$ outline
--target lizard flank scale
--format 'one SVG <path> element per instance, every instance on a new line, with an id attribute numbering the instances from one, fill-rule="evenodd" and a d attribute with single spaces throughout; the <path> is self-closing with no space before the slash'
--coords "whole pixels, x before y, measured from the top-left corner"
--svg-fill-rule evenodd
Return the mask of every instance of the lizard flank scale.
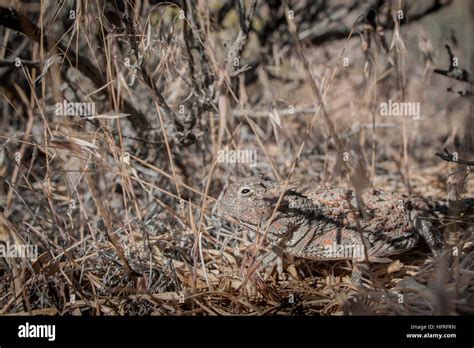
<path id="1" fill-rule="evenodd" d="M 354 261 L 353 280 L 357 285 L 361 285 L 361 269 L 366 268 L 366 260 L 373 262 L 385 262 L 389 256 L 402 253 L 414 247 L 422 237 L 435 255 L 442 248 L 443 242 L 442 234 L 436 226 L 436 218 L 428 204 L 422 199 L 375 189 L 369 189 L 362 193 L 363 209 L 367 212 L 364 219 L 354 191 L 350 189 L 336 189 L 306 192 L 301 192 L 294 188 L 289 188 L 284 192 L 276 213 L 272 215 L 284 186 L 275 182 L 254 177 L 250 177 L 231 184 L 220 202 L 224 212 L 244 225 L 261 233 L 265 233 L 265 226 L 269 223 L 269 227 L 265 234 L 271 251 L 262 258 L 262 264 L 278 264 L 281 271 L 283 257 L 288 256 L 314 260 L 334 260 L 349 259 Z"/>

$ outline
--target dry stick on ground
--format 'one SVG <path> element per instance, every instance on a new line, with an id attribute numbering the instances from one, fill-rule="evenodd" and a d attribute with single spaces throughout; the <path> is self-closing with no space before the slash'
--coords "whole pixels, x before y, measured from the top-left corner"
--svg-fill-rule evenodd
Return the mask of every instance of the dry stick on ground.
<path id="1" fill-rule="evenodd" d="M 14 9 L 0 7 L 0 25 L 21 32 L 31 40 L 39 44 L 43 42 L 46 50 L 49 51 L 56 47 L 67 59 L 72 67 L 74 67 L 91 80 L 97 87 L 101 87 L 107 84 L 101 72 L 88 58 L 81 55 L 66 46 L 51 36 L 41 37 L 41 29 L 37 26 L 24 14 Z M 123 100 L 124 104 L 124 112 L 130 114 L 129 119 L 136 132 L 141 134 L 144 130 L 149 129 L 150 125 L 146 116 L 139 112 L 128 100 Z M 107 88 L 102 90 L 110 96 L 112 94 L 110 89 Z"/>
<path id="2" fill-rule="evenodd" d="M 202 44 L 203 40 L 198 36 L 201 29 L 200 22 L 196 12 L 196 4 L 190 0 L 185 0 L 183 3 L 185 13 L 184 28 L 183 27 L 184 40 L 188 56 L 189 65 L 191 76 L 191 80 L 197 91 L 203 91 L 209 88 L 214 81 L 214 77 L 210 74 L 211 70 L 209 66 L 209 60 L 206 54 L 206 50 Z M 198 58 L 193 55 L 193 51 L 196 51 L 197 55 L 200 59 L 198 67 L 195 58 Z M 196 72 L 196 68 L 200 68 L 200 72 Z M 202 76 L 202 79 L 198 79 L 198 76 Z"/>
<path id="3" fill-rule="evenodd" d="M 104 234 L 113 247 L 117 255 L 122 263 L 122 265 L 127 274 L 132 277 L 141 276 L 141 274 L 131 267 L 125 256 L 124 250 L 118 242 L 116 237 L 112 235 L 113 229 L 112 223 L 110 220 L 109 215 L 106 211 L 102 202 L 99 198 L 99 195 L 95 188 L 94 183 L 90 174 L 86 174 L 85 177 L 91 193 L 94 202 L 97 210 L 102 219 L 98 226 L 98 227 Z"/>
<path id="4" fill-rule="evenodd" d="M 459 67 L 456 62 L 457 60 L 453 54 L 449 45 L 447 43 L 445 46 L 448 52 L 449 56 L 449 65 L 448 70 L 434 69 L 434 72 L 441 75 L 458 80 L 458 81 L 467 82 L 474 85 L 474 81 L 471 79 L 470 81 L 470 73 L 466 70 Z"/>
<path id="5" fill-rule="evenodd" d="M 463 82 L 469 83 L 471 87 L 474 85 L 474 79 L 471 74 L 467 70 L 463 69 L 458 66 L 456 57 L 453 54 L 449 45 L 447 43 L 445 46 L 448 52 L 449 58 L 449 65 L 448 70 L 434 69 L 434 73 L 454 79 Z M 473 95 L 471 90 L 466 89 L 457 91 L 460 97 L 468 97 Z M 447 88 L 448 92 L 456 93 L 451 86 Z"/>
<path id="6" fill-rule="evenodd" d="M 21 61 L 20 60 L 21 64 L 22 65 L 26 67 L 36 68 L 40 68 L 41 64 L 41 62 L 40 61 L 22 60 Z M 17 62 L 14 60 L 0 60 L 0 67 L 17 67 Z"/>
<path id="7" fill-rule="evenodd" d="M 245 70 L 245 67 L 240 67 L 240 60 L 241 54 L 246 45 L 251 25 L 252 18 L 253 18 L 257 2 L 256 0 L 252 0 L 249 6 L 249 10 L 246 15 L 245 10 L 244 1 L 241 0 L 237 1 L 239 15 L 240 25 L 240 29 L 238 33 L 237 37 L 230 49 L 227 56 L 227 70 L 230 76 L 235 76 Z"/>
<path id="8" fill-rule="evenodd" d="M 460 165 L 473 166 L 474 166 L 474 161 L 468 160 L 466 160 L 459 158 L 453 154 L 449 153 L 449 152 L 446 148 L 442 150 L 444 151 L 444 153 L 436 152 L 435 155 L 446 161 L 456 163 Z"/>

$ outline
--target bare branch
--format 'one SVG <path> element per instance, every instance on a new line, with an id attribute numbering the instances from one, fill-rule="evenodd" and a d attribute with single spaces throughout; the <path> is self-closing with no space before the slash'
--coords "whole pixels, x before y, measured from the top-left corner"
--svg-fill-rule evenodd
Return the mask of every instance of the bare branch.
<path id="1" fill-rule="evenodd" d="M 93 82 L 99 88 L 107 84 L 100 69 L 99 69 L 86 57 L 81 55 L 71 48 L 66 46 L 61 42 L 50 36 L 45 36 L 43 40 L 41 38 L 40 30 L 26 15 L 11 8 L 0 7 L 0 24 L 8 28 L 21 32 L 31 40 L 39 44 L 43 41 L 45 49 L 49 51 L 56 47 L 61 54 L 65 55 L 71 66 L 74 67 Z M 147 117 L 134 108 L 130 102 L 124 100 L 124 112 L 132 115 L 128 118 L 137 132 L 141 133 L 150 127 Z M 110 97 L 112 93 L 111 88 L 100 89 Z M 117 93 L 114 89 L 113 94 Z"/>
<path id="2" fill-rule="evenodd" d="M 443 149 L 444 153 L 437 152 L 435 155 L 446 161 L 456 163 L 460 165 L 472 166 L 474 165 L 474 161 L 466 160 L 459 158 L 453 154 L 450 154 L 448 150 L 446 149 L 447 148 Z"/>
<path id="3" fill-rule="evenodd" d="M 245 7 L 243 1 L 237 1 L 238 7 L 240 25 L 240 29 L 236 39 L 229 50 L 227 57 L 227 65 L 229 74 L 232 75 L 235 70 L 239 70 L 240 66 L 240 57 L 243 50 L 247 42 L 249 32 L 257 3 L 257 0 L 252 0 L 249 6 L 249 10 L 247 14 L 245 12 Z M 240 71 L 243 72 L 244 70 Z"/>
<path id="4" fill-rule="evenodd" d="M 448 52 L 449 56 L 449 66 L 448 70 L 436 69 L 434 69 L 434 72 L 441 75 L 458 80 L 463 82 L 467 82 L 471 84 L 474 82 L 469 80 L 470 73 L 468 71 L 457 66 L 456 61 L 456 59 L 453 54 L 449 45 L 447 43 L 445 46 Z"/>

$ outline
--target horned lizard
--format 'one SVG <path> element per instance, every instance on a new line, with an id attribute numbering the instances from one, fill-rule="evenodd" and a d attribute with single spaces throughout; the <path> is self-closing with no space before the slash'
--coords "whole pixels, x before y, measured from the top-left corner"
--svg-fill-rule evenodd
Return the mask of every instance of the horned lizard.
<path id="1" fill-rule="evenodd" d="M 294 188 L 287 188 L 272 219 L 272 215 L 284 186 L 275 182 L 254 177 L 250 177 L 231 184 L 226 191 L 220 203 L 224 212 L 244 225 L 264 234 L 268 238 L 270 251 L 261 258 L 261 262 L 282 267 L 282 257 L 287 256 L 316 260 L 337 260 L 346 259 L 353 260 L 352 280 L 358 286 L 362 285 L 362 270 L 367 268 L 367 262 L 386 262 L 388 256 L 402 253 L 414 247 L 421 236 L 435 255 L 443 247 L 443 237 L 436 225 L 436 219 L 429 204 L 422 199 L 376 189 L 368 189 L 357 197 L 352 189 L 336 189 L 317 191 L 301 192 Z M 358 199 L 362 200 L 364 204 L 359 204 Z"/>

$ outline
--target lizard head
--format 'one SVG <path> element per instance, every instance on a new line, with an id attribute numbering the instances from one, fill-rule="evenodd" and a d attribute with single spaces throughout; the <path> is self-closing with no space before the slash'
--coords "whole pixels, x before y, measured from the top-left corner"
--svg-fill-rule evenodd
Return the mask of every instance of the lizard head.
<path id="1" fill-rule="evenodd" d="M 233 218 L 245 223 L 256 225 L 266 221 L 271 216 L 274 207 L 279 195 L 278 188 L 278 184 L 272 181 L 262 179 L 254 177 L 249 177 L 238 181 L 230 185 L 226 191 L 220 203 L 221 207 L 225 213 Z"/>

